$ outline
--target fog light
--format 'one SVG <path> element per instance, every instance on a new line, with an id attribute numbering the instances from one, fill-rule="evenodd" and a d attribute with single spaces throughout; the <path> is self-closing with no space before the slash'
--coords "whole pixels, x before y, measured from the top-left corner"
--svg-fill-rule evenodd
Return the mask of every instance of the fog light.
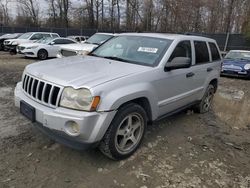
<path id="1" fill-rule="evenodd" d="M 76 122 L 72 121 L 68 121 L 65 125 L 65 129 L 66 133 L 70 135 L 71 136 L 78 136 L 80 133 L 80 127 Z"/>

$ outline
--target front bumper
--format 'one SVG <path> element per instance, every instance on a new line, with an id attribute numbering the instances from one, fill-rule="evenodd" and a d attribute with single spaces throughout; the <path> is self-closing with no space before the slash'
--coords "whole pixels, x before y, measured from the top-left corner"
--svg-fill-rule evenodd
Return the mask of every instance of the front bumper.
<path id="1" fill-rule="evenodd" d="M 222 72 L 221 70 L 221 75 L 224 76 L 234 77 L 245 78 L 249 78 L 250 80 L 250 71 L 233 71 L 223 70 Z"/>
<path id="2" fill-rule="evenodd" d="M 15 105 L 20 109 L 20 101 L 24 101 L 31 106 L 35 108 L 35 119 L 37 127 L 53 139 L 60 143 L 75 149 L 85 149 L 90 146 L 101 141 L 101 140 L 109 126 L 117 111 L 105 112 L 85 112 L 68 109 L 59 107 L 55 108 L 48 107 L 41 104 L 35 101 L 25 94 L 24 93 L 21 87 L 22 85 L 20 81 L 15 88 Z M 77 123 L 80 128 L 80 134 L 77 136 L 73 136 L 67 133 L 66 124 L 73 121 Z"/>
<path id="3" fill-rule="evenodd" d="M 17 45 L 13 45 L 7 44 L 8 45 L 4 45 L 4 48 L 9 51 L 15 51 L 16 52 Z"/>
<path id="4" fill-rule="evenodd" d="M 25 49 L 23 50 L 22 50 L 19 52 L 23 54 L 27 57 L 37 57 L 37 52 L 33 51 L 34 50 Z"/>

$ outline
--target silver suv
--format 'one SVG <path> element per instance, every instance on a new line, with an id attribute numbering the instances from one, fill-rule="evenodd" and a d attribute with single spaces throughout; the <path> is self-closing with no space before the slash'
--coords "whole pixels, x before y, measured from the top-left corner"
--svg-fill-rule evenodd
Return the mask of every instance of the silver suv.
<path id="1" fill-rule="evenodd" d="M 25 69 L 22 77 L 22 81 L 17 84 L 15 91 L 15 103 L 21 113 L 34 122 L 39 129 L 57 141 L 71 147 L 78 149 L 85 149 L 91 146 L 97 146 L 104 154 L 113 159 L 123 159 L 133 154 L 141 143 L 148 123 L 160 119 L 191 106 L 201 113 L 205 113 L 209 110 L 213 96 L 217 88 L 221 64 L 221 58 L 216 42 L 212 39 L 194 36 L 161 34 L 131 33 L 129 34 L 120 34 L 97 48 L 87 56 L 79 56 L 50 60 L 28 65 Z"/>

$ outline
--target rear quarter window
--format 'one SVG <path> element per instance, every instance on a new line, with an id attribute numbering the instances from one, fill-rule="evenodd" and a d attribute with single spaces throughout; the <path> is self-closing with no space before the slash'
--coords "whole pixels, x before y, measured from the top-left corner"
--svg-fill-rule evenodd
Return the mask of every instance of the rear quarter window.
<path id="1" fill-rule="evenodd" d="M 196 64 L 210 63 L 208 62 L 210 62 L 208 49 L 207 44 L 206 42 L 200 41 L 194 41 L 195 51 Z"/>
<path id="2" fill-rule="evenodd" d="M 215 61 L 221 60 L 220 54 L 216 45 L 215 44 L 210 42 L 209 45 L 212 57 L 212 60 Z"/>

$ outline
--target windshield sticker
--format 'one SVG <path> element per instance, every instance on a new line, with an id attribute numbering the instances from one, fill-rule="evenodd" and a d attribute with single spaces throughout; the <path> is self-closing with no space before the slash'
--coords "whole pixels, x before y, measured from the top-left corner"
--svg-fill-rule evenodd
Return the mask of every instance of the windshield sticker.
<path id="1" fill-rule="evenodd" d="M 157 53 L 158 49 L 159 48 L 142 47 L 139 47 L 137 51 L 140 52 L 153 53 Z"/>

